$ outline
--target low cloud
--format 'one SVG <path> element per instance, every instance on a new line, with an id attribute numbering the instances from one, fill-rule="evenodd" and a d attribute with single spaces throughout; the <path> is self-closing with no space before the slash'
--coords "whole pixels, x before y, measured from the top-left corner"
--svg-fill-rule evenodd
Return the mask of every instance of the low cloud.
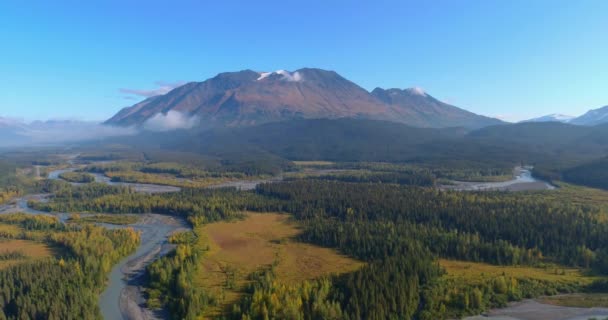
<path id="1" fill-rule="evenodd" d="M 195 116 L 189 116 L 183 113 L 176 111 L 172 110 L 165 114 L 161 113 L 157 114 L 145 121 L 143 128 L 150 131 L 169 131 L 179 129 L 189 129 L 193 127 L 199 123 L 199 118 Z"/>
<path id="2" fill-rule="evenodd" d="M 138 131 L 134 128 L 129 128 L 108 126 L 95 122 L 91 122 L 72 120 L 53 120 L 49 121 L 35 121 L 31 123 L 19 122 L 14 122 L 0 127 L 0 134 L 8 138 L 0 141 L 0 146 L 46 145 L 54 145 L 73 142 L 97 140 L 111 137 L 135 135 Z"/>
<path id="3" fill-rule="evenodd" d="M 110 137 L 132 135 L 136 134 L 137 130 L 133 128 L 117 127 L 109 126 L 91 122 L 65 121 L 56 121 L 54 122 L 47 122 L 40 124 L 31 124 L 21 134 L 36 143 L 63 142 L 94 140 Z"/>
<path id="4" fill-rule="evenodd" d="M 182 81 L 176 82 L 170 82 L 158 81 L 154 84 L 159 87 L 152 89 L 140 89 L 120 88 L 119 91 L 125 94 L 132 95 L 126 97 L 136 96 L 148 98 L 154 96 L 163 95 L 176 88 L 185 84 L 186 83 Z"/>

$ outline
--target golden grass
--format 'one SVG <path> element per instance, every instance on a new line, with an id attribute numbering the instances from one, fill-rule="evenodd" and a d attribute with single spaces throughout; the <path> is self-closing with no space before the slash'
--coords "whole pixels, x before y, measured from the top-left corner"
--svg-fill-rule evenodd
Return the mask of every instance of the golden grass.
<path id="1" fill-rule="evenodd" d="M 6 224 L 0 224 L 0 238 L 13 238 L 20 234 L 23 230 L 23 229 L 16 225 Z"/>
<path id="2" fill-rule="evenodd" d="M 296 224 L 289 220 L 289 216 L 273 213 L 262 214 L 256 213 L 248 213 L 246 219 L 233 222 L 219 222 L 199 227 L 196 231 L 199 236 L 198 246 L 202 248 L 209 248 L 200 267 L 195 284 L 207 289 L 220 299 L 220 306 L 207 312 L 206 316 L 214 316 L 220 314 L 225 308 L 238 300 L 247 281 L 247 276 L 261 267 L 270 265 L 277 261 L 276 270 L 278 280 L 287 283 L 293 283 L 309 279 L 313 279 L 327 274 L 349 272 L 356 270 L 364 264 L 337 253 L 333 250 L 312 245 L 295 242 L 292 238 L 301 232 Z M 227 279 L 233 277 L 236 285 L 233 289 L 226 288 Z"/>
<path id="3" fill-rule="evenodd" d="M 591 294 L 585 294 L 580 293 L 576 294 L 559 295 L 548 297 L 543 297 L 537 300 L 542 303 L 560 306 L 571 307 L 581 307 L 585 308 L 600 307 L 608 308 L 608 294 L 597 293 Z"/>
<path id="4" fill-rule="evenodd" d="M 115 178 L 120 179 L 121 182 L 147 184 L 154 184 L 172 186 L 184 188 L 201 188 L 233 181 L 243 180 L 243 179 L 227 177 L 208 177 L 192 179 L 179 178 L 174 176 L 175 175 L 160 173 L 145 173 L 137 171 L 118 171 L 114 172 L 106 172 L 105 175 L 110 178 Z M 256 177 L 249 177 L 247 178 L 253 180 L 257 178 L 263 178 L 263 176 L 258 176 Z"/>
<path id="5" fill-rule="evenodd" d="M 295 165 L 300 166 L 329 166 L 334 164 L 334 162 L 326 161 L 292 161 Z"/>
<path id="6" fill-rule="evenodd" d="M 459 281 L 463 281 L 469 284 L 480 284 L 484 282 L 488 279 L 504 276 L 522 279 L 524 278 L 555 282 L 587 284 L 599 278 L 585 275 L 581 269 L 573 268 L 564 268 L 559 266 L 555 266 L 544 268 L 540 268 L 524 266 L 497 266 L 488 264 L 454 260 L 439 259 L 439 263 L 447 272 L 446 278 Z"/>
<path id="7" fill-rule="evenodd" d="M 477 182 L 501 182 L 508 181 L 513 179 L 513 175 L 493 175 L 491 176 L 477 176 L 469 178 L 461 179 L 457 179 L 458 181 Z"/>
<path id="8" fill-rule="evenodd" d="M 18 251 L 24 254 L 26 258 L 24 259 L 5 260 L 0 262 L 0 270 L 16 264 L 27 261 L 30 261 L 34 259 L 41 259 L 57 255 L 56 250 L 46 244 L 39 242 L 27 240 L 0 240 L 0 254 Z"/>

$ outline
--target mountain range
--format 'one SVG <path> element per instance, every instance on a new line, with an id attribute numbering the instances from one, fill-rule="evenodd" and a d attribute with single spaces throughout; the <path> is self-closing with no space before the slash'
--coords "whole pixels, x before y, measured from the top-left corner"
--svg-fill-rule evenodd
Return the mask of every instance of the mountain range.
<path id="1" fill-rule="evenodd" d="M 175 123 L 183 122 L 187 119 L 195 119 L 198 125 L 205 127 L 227 126 L 231 127 L 251 125 L 295 119 L 329 119 L 348 118 L 382 120 L 392 121 L 418 127 L 462 127 L 474 129 L 504 123 L 500 120 L 479 115 L 440 101 L 418 88 L 403 89 L 388 89 L 376 88 L 371 93 L 333 71 L 310 68 L 304 68 L 292 72 L 281 70 L 273 72 L 258 72 L 250 70 L 223 73 L 202 82 L 190 82 L 165 94 L 149 98 L 132 106 L 123 109 L 105 123 L 110 125 L 152 128 L 165 122 Z M 195 126 L 192 122 L 187 122 L 187 127 Z"/>
<path id="2" fill-rule="evenodd" d="M 608 105 L 600 108 L 590 110 L 584 114 L 578 117 L 571 116 L 560 114 L 552 114 L 540 117 L 522 121 L 523 122 L 558 122 L 575 124 L 577 125 L 592 126 L 605 123 L 608 123 Z"/>

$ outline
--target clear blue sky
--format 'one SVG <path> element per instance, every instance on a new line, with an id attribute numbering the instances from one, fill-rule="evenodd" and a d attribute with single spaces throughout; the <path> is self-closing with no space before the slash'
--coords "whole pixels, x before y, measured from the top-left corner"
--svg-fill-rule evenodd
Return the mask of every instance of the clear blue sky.
<path id="1" fill-rule="evenodd" d="M 421 87 L 438 98 L 478 113 L 515 120 L 556 112 L 575 115 L 608 104 L 608 0 L 563 1 L 517 0 L 443 1 L 177 1 L 8 1 L 0 1 L 0 115 L 27 119 L 71 118 L 101 120 L 137 100 L 120 89 L 154 89 L 159 87 L 158 82 L 201 81 L 220 72 L 247 69 L 262 71 L 281 69 L 293 70 L 304 66 L 332 69 L 369 90 L 375 87 Z"/>

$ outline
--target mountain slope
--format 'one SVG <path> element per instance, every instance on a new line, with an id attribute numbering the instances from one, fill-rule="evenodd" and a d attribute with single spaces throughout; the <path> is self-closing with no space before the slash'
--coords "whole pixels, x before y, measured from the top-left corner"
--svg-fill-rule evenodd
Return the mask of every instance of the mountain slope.
<path id="1" fill-rule="evenodd" d="M 199 120 L 202 126 L 235 126 L 250 125 L 294 119 L 318 119 L 356 118 L 393 121 L 421 127 L 443 127 L 462 126 L 475 128 L 502 123 L 498 120 L 479 116 L 441 102 L 426 94 L 405 98 L 407 90 L 402 91 L 403 98 L 392 100 L 385 97 L 391 93 L 383 94 L 381 89 L 376 89 L 374 95 L 335 72 L 318 69 L 306 68 L 291 72 L 282 70 L 261 73 L 250 70 L 224 73 L 202 82 L 192 82 L 177 88 L 164 95 L 147 99 L 131 107 L 125 108 L 105 123 L 126 126 L 144 126 L 145 122 L 156 115 L 174 111 Z"/>
<path id="2" fill-rule="evenodd" d="M 571 123 L 580 125 L 584 125 L 591 126 L 600 124 L 604 123 L 608 123 L 608 106 L 605 106 L 597 109 L 590 110 L 586 113 L 572 120 L 571 119 Z"/>
<path id="3" fill-rule="evenodd" d="M 376 88 L 370 93 L 374 96 L 393 107 L 393 111 L 400 115 L 404 122 L 414 124 L 425 127 L 457 127 L 478 128 L 491 125 L 502 124 L 500 120 L 478 115 L 440 101 L 431 96 L 419 88 L 399 89 L 388 89 Z"/>

